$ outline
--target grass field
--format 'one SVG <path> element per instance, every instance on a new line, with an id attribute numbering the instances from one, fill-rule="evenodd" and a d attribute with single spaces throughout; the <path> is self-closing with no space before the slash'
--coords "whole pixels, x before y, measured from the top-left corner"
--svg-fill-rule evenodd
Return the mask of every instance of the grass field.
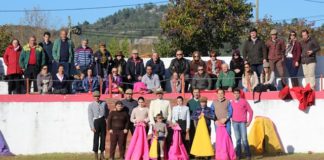
<path id="1" fill-rule="evenodd" d="M 89 153 L 90 154 L 64 154 L 58 153 L 56 154 L 45 154 L 39 155 L 25 156 L 5 157 L 0 157 L 0 160 L 89 160 L 93 159 L 93 155 Z M 270 160 L 324 160 L 324 154 L 294 154 L 292 155 L 286 155 L 271 157 L 261 157 L 263 156 L 253 157 L 253 159 L 259 160 L 257 159 Z"/>

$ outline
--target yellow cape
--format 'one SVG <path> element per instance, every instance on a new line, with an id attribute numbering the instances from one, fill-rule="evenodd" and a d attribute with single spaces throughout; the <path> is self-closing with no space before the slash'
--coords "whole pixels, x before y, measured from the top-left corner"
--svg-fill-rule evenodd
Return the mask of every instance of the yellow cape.
<path id="1" fill-rule="evenodd" d="M 255 154 L 261 154 L 265 152 L 268 154 L 270 154 L 283 153 L 283 149 L 281 144 L 280 139 L 276 131 L 275 127 L 273 123 L 269 118 L 263 117 L 256 117 L 253 125 L 248 136 L 248 140 L 250 147 L 251 152 Z"/>
<path id="2" fill-rule="evenodd" d="M 204 116 L 202 116 L 198 121 L 198 122 L 194 138 L 191 149 L 190 153 L 193 155 L 200 157 L 214 156 L 214 151 L 212 146 L 210 137 L 208 131 L 208 130 Z"/>

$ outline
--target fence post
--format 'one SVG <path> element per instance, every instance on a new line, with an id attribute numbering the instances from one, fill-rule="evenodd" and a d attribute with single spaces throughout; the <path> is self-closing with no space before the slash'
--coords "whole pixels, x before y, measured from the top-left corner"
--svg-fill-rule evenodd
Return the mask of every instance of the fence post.
<path id="1" fill-rule="evenodd" d="M 185 77 L 183 73 L 181 76 L 181 89 L 182 97 L 185 98 Z"/>
<path id="2" fill-rule="evenodd" d="M 108 81 L 108 86 L 109 98 L 112 98 L 112 77 L 110 73 L 108 77 L 109 78 Z"/>
<path id="3" fill-rule="evenodd" d="M 26 78 L 26 94 L 29 94 L 29 88 L 30 90 L 29 82 L 29 78 Z"/>
<path id="4" fill-rule="evenodd" d="M 321 74 L 320 79 L 320 91 L 324 90 L 323 89 L 323 74 Z"/>

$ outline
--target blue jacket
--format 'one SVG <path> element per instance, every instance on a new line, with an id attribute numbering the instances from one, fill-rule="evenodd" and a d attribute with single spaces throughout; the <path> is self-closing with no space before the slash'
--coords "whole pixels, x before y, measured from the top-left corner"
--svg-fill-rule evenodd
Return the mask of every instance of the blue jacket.
<path id="1" fill-rule="evenodd" d="M 74 60 L 75 66 L 79 66 L 88 67 L 90 68 L 93 64 L 94 60 L 93 52 L 91 48 L 90 47 L 86 47 L 85 49 L 81 47 L 80 47 L 76 49 L 74 56 Z"/>
<path id="2" fill-rule="evenodd" d="M 91 92 L 98 91 L 99 91 L 99 81 L 97 77 L 92 77 L 92 85 Z M 90 87 L 89 78 L 87 77 L 86 76 L 83 80 L 83 87 L 85 92 L 89 92 Z"/>
<path id="3" fill-rule="evenodd" d="M 213 110 L 209 107 L 206 106 L 205 108 L 200 107 L 194 112 L 193 113 L 191 117 L 191 119 L 197 122 L 199 119 L 200 114 L 201 114 L 203 111 L 204 115 L 208 129 L 210 127 L 211 121 L 212 120 L 216 119 L 215 118 L 215 115 Z"/>

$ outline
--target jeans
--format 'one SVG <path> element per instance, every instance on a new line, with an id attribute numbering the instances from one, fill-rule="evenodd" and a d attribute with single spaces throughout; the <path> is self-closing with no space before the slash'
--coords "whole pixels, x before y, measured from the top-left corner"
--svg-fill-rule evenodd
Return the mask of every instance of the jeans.
<path id="1" fill-rule="evenodd" d="M 243 144 L 244 150 L 247 157 L 251 157 L 251 155 L 248 141 L 247 136 L 247 130 L 246 123 L 244 122 L 233 122 L 233 126 L 236 139 L 236 153 L 237 157 L 241 157 L 241 146 L 243 142 Z"/>
<path id="2" fill-rule="evenodd" d="M 256 72 L 256 73 L 259 78 L 261 74 L 263 69 L 263 64 L 252 64 L 251 66 L 251 70 L 255 72 Z"/>

